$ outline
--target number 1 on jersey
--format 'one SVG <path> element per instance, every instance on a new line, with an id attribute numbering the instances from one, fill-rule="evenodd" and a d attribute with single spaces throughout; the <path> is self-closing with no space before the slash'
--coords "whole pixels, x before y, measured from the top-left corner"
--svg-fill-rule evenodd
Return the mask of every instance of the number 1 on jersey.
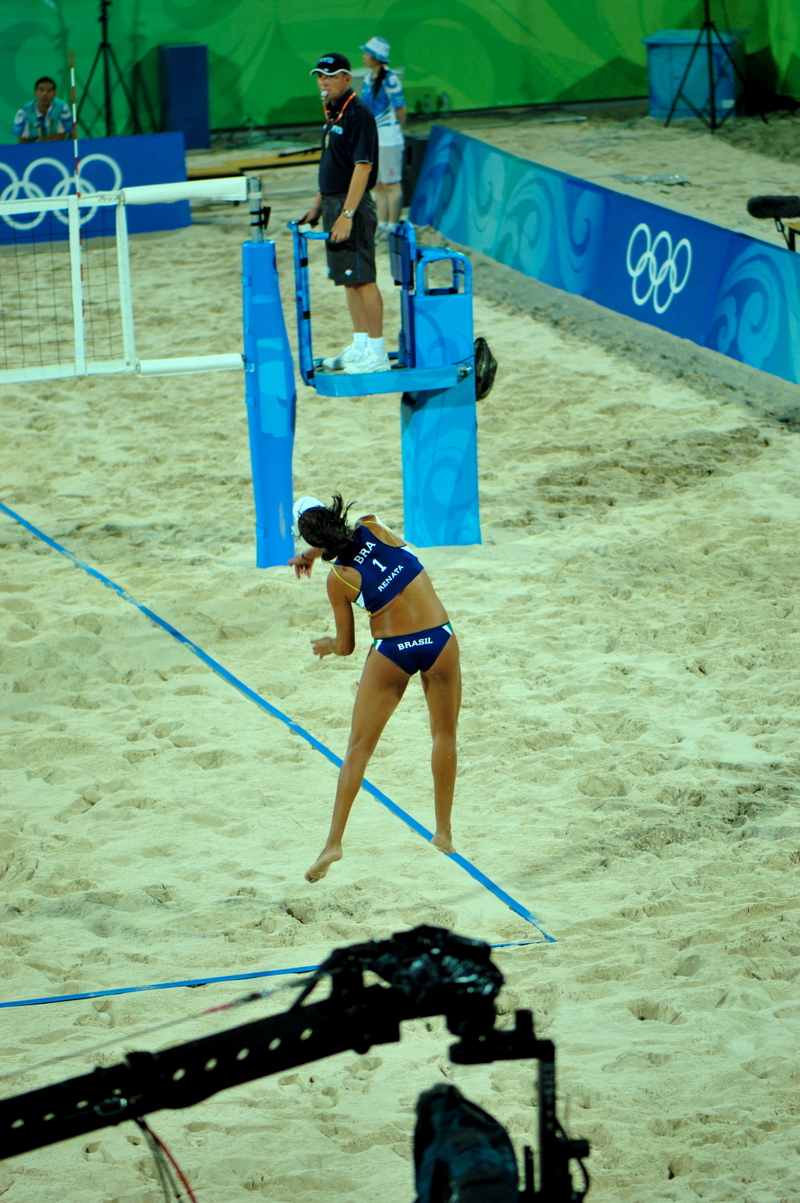
<path id="1" fill-rule="evenodd" d="M 387 567 L 382 564 L 375 558 L 373 556 L 372 562 L 382 571 L 387 571 Z"/>

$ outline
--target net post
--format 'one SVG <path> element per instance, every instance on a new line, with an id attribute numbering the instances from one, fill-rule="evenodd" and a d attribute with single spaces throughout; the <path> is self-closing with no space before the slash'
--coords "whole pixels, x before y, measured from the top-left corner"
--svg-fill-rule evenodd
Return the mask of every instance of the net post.
<path id="1" fill-rule="evenodd" d="M 263 232 L 259 230 L 262 239 L 244 242 L 242 252 L 245 388 L 256 519 L 256 563 L 258 568 L 285 565 L 294 552 L 291 524 L 293 498 L 292 462 L 296 404 L 294 366 L 281 304 L 274 240 L 263 240 Z"/>
<path id="2" fill-rule="evenodd" d="M 86 355 L 82 271 L 80 224 L 80 201 L 77 195 L 73 194 L 66 197 L 68 216 L 69 242 L 74 337 L 75 375 L 82 376 L 86 374 Z"/>
<path id="3" fill-rule="evenodd" d="M 247 193 L 249 204 L 251 240 L 260 245 L 264 240 L 264 234 L 262 222 L 262 182 L 260 176 L 247 176 Z"/>
<path id="4" fill-rule="evenodd" d="M 126 207 L 122 196 L 120 196 L 116 207 L 116 243 L 121 319 L 123 342 L 123 352 L 127 367 L 132 370 L 136 369 L 138 362 L 135 344 L 135 332 L 132 296 Z"/>

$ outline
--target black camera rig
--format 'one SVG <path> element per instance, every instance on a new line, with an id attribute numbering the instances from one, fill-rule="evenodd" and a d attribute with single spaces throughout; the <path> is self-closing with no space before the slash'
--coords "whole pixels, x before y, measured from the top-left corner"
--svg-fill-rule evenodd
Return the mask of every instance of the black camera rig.
<path id="1" fill-rule="evenodd" d="M 538 1061 L 539 1146 L 536 1176 L 531 1155 L 526 1149 L 526 1182 L 520 1203 L 580 1203 L 589 1185 L 582 1159 L 589 1154 L 588 1141 L 568 1139 L 556 1116 L 555 1048 L 552 1041 L 536 1038 L 530 1010 L 516 1010 L 514 1029 L 495 1028 L 495 1000 L 504 980 L 492 959 L 489 945 L 434 927 L 422 926 L 394 937 L 335 950 L 313 975 L 290 1010 L 158 1052 L 133 1051 L 119 1064 L 0 1101 L 0 1160 L 161 1110 L 187 1108 L 225 1089 L 350 1049 L 364 1055 L 373 1045 L 400 1041 L 400 1022 L 442 1014 L 457 1041 L 449 1050 L 450 1059 L 457 1064 L 477 1064 L 503 1060 L 534 1059 Z M 330 978 L 330 995 L 320 1002 L 304 1002 L 322 978 Z M 569 1164 L 573 1158 L 579 1162 L 584 1180 L 583 1190 L 574 1189 Z M 364 975 L 368 970 L 381 979 L 380 983 L 365 985 Z"/>

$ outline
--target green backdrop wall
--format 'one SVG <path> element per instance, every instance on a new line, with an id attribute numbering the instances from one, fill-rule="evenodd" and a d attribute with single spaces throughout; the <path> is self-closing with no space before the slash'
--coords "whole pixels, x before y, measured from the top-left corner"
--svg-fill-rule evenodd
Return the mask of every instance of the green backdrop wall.
<path id="1" fill-rule="evenodd" d="M 774 57 L 778 86 L 776 90 L 794 97 L 800 99 L 800 6 L 796 0 L 770 0 L 769 9 L 769 39 Z"/>
<path id="2" fill-rule="evenodd" d="M 309 7 L 292 0 L 114 0 L 111 10 L 111 39 L 125 76 L 132 82 L 145 131 L 157 129 L 156 46 L 197 41 L 209 45 L 213 128 L 235 127 L 250 119 L 257 125 L 314 122 L 320 113 L 309 71 L 318 55 L 335 47 L 359 63 L 358 45 L 377 32 L 392 42 L 394 64 L 404 66 L 407 93 L 412 107 L 427 94 L 449 93 L 454 109 L 645 95 L 646 91 L 645 49 L 639 39 L 662 28 L 697 28 L 701 12 L 700 0 L 349 0 L 348 5 L 330 5 L 330 15 L 309 16 Z M 79 90 L 87 78 L 100 33 L 95 0 L 0 0 L 0 140 L 9 141 L 13 112 L 30 96 L 34 79 L 43 73 L 55 76 L 66 99 L 69 49 L 75 50 Z M 749 29 L 747 47 L 751 69 L 767 87 L 800 95 L 800 5 L 797 0 L 727 0 L 726 9 L 711 0 L 719 24 Z"/>

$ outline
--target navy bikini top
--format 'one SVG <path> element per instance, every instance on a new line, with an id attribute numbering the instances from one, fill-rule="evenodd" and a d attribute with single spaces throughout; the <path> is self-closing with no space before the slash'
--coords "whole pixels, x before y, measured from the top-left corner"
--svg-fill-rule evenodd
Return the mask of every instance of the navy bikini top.
<path id="1" fill-rule="evenodd" d="M 354 539 L 347 551 L 335 560 L 334 569 L 336 565 L 355 568 L 361 574 L 361 590 L 358 602 L 371 614 L 381 609 L 402 592 L 410 582 L 425 569 L 416 556 L 403 547 L 393 547 L 380 541 L 365 525 L 357 525 Z"/>

